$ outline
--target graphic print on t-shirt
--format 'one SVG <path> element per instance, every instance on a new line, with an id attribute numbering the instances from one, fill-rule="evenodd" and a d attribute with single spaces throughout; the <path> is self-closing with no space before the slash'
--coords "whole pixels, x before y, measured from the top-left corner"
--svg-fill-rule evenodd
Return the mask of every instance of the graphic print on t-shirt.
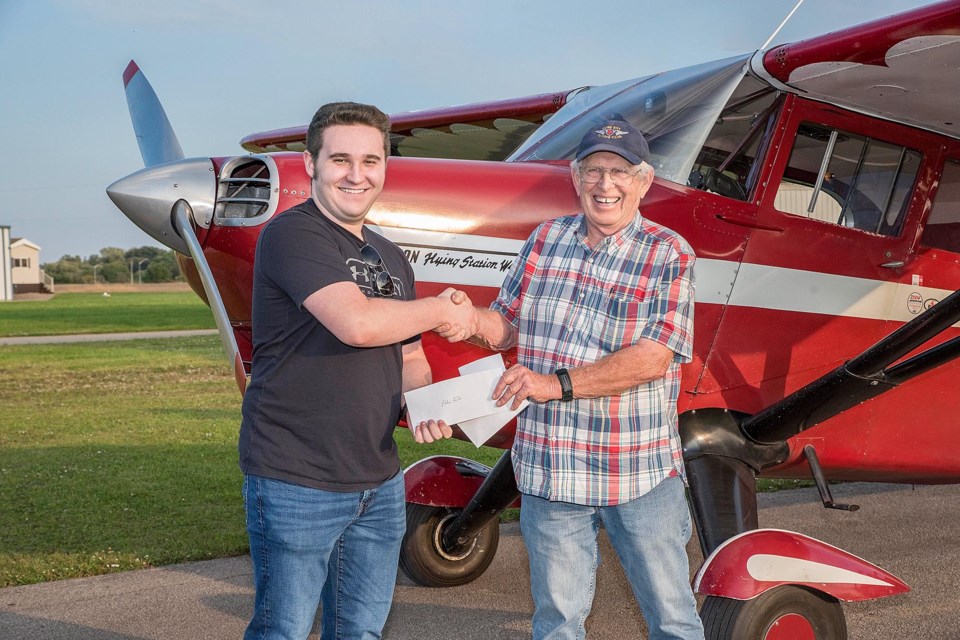
<path id="1" fill-rule="evenodd" d="M 373 286 L 373 271 L 364 261 L 354 258 L 346 258 L 345 262 L 351 273 L 354 280 L 360 289 L 368 296 L 405 298 L 405 294 L 403 288 L 403 282 L 398 278 L 390 274 L 394 287 L 394 291 L 392 296 L 383 296 L 376 291 Z"/>

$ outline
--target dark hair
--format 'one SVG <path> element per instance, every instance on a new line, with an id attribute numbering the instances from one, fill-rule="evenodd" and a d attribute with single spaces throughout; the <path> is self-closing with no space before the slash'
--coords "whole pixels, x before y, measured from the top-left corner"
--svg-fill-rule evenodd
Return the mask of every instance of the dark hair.
<path id="1" fill-rule="evenodd" d="M 323 105 L 316 112 L 308 128 L 306 139 L 307 150 L 315 159 L 318 155 L 323 142 L 323 132 L 327 127 L 339 125 L 367 125 L 375 128 L 382 132 L 384 140 L 385 157 L 390 155 L 390 141 L 389 136 L 390 124 L 389 117 L 375 106 L 351 102 L 337 102 Z"/>

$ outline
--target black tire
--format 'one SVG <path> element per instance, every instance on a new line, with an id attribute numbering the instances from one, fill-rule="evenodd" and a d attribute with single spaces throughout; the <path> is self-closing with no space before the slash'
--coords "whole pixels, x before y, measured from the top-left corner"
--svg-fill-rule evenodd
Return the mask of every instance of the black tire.
<path id="1" fill-rule="evenodd" d="M 493 560 L 499 543 L 499 522 L 495 519 L 482 530 L 473 543 L 459 553 L 451 554 L 442 549 L 441 538 L 444 526 L 459 514 L 460 510 L 407 503 L 407 526 L 400 553 L 400 566 L 406 575 L 420 585 L 432 587 L 448 587 L 467 584 L 483 574 Z"/>
<path id="2" fill-rule="evenodd" d="M 782 586 L 764 593 L 754 599 L 744 601 L 712 596 L 707 597 L 700 611 L 707 640 L 763 640 L 786 637 L 786 634 L 778 634 L 777 623 L 792 615 L 802 617 L 811 627 L 816 640 L 846 640 L 847 632 L 844 614 L 838 600 L 828 595 L 799 586 Z"/>

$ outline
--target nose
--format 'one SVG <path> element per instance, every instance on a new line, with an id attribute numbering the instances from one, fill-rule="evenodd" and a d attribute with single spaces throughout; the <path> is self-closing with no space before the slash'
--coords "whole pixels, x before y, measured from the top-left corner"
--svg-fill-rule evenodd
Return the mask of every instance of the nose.
<path id="1" fill-rule="evenodd" d="M 601 178 L 597 184 L 603 189 L 615 186 L 609 169 L 603 170 Z"/>
<path id="2" fill-rule="evenodd" d="M 347 179 L 354 183 L 359 183 L 365 180 L 363 169 L 362 163 L 353 163 L 350 167 L 349 171 L 347 175 Z"/>

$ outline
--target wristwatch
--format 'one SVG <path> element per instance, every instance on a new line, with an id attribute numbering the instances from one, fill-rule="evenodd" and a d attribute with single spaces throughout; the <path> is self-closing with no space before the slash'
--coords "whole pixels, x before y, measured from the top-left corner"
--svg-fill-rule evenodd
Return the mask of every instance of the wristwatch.
<path id="1" fill-rule="evenodd" d="M 570 377 L 566 368 L 558 368 L 555 372 L 560 382 L 562 391 L 561 402 L 569 402 L 573 400 L 573 389 Z"/>

